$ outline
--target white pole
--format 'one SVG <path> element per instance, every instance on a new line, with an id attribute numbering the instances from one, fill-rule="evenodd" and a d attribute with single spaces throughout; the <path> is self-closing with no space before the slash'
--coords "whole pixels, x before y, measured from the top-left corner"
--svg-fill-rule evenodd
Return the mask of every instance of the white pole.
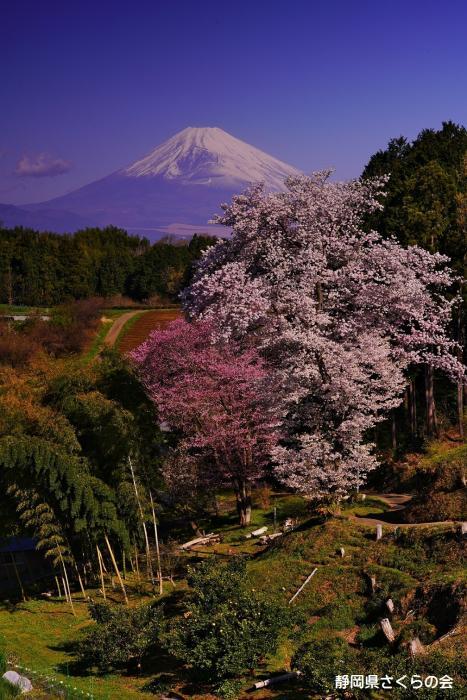
<path id="1" fill-rule="evenodd" d="M 317 568 L 315 568 L 305 581 L 300 587 L 290 600 L 289 599 L 288 604 L 291 604 L 293 601 L 305 587 L 317 571 Z"/>

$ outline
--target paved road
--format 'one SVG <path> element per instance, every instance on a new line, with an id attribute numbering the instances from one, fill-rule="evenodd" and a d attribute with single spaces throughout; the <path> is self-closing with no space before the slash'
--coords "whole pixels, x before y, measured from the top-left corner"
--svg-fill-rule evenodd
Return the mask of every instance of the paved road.
<path id="1" fill-rule="evenodd" d="M 107 334 L 104 340 L 104 344 L 109 347 L 113 347 L 114 346 L 121 331 L 126 322 L 131 318 L 137 314 L 145 313 L 140 310 L 134 310 L 136 311 L 127 312 L 118 317 L 113 324 Z"/>
<path id="2" fill-rule="evenodd" d="M 421 523 L 413 523 L 399 522 L 400 517 L 397 512 L 404 509 L 411 501 L 413 497 L 409 494 L 402 494 L 388 493 L 384 494 L 376 493 L 367 493 L 368 498 L 375 497 L 385 502 L 391 508 L 383 513 L 377 513 L 374 517 L 370 515 L 364 516 L 352 515 L 351 518 L 361 524 L 373 526 L 380 524 L 384 526 L 389 526 L 393 528 L 398 527 L 415 527 L 428 526 L 453 525 L 454 521 L 425 522 Z"/>

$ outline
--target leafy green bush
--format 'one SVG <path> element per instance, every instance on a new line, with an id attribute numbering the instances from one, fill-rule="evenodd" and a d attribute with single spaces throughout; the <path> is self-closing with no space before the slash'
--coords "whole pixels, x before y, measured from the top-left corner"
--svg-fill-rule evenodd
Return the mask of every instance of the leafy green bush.
<path id="1" fill-rule="evenodd" d="M 235 679 L 227 679 L 222 682 L 216 689 L 216 694 L 225 699 L 226 700 L 235 700 L 239 695 L 241 691 L 242 687 L 242 682 Z"/>
<path id="2" fill-rule="evenodd" d="M 234 561 L 227 565 L 220 565 L 211 560 L 189 571 L 189 583 L 193 590 L 192 598 L 184 615 L 167 633 L 166 640 L 170 652 L 191 666 L 194 671 L 216 682 L 242 674 L 254 668 L 269 654 L 274 653 L 277 648 L 280 632 L 289 619 L 288 612 L 281 604 L 267 600 L 253 589 L 248 589 L 244 562 Z"/>
<path id="3" fill-rule="evenodd" d="M 429 644 L 434 641 L 437 635 L 436 625 L 431 624 L 428 620 L 421 618 L 407 625 L 404 626 L 398 639 L 398 645 L 401 646 L 408 642 L 416 637 L 418 637 L 423 644 Z"/>
<path id="4" fill-rule="evenodd" d="M 314 641 L 301 647 L 295 654 L 292 660 L 292 668 L 299 670 L 304 674 L 303 679 L 308 688 L 312 691 L 325 694 L 332 693 L 335 688 L 335 676 L 340 675 L 361 673 L 356 652 L 343 640 L 337 637 Z"/>
<path id="5" fill-rule="evenodd" d="M 440 690 L 439 688 L 431 690 L 427 689 L 417 690 L 409 687 L 405 690 L 401 688 L 394 688 L 390 693 L 390 697 L 405 700 L 420 698 L 424 700 L 463 700 L 466 696 L 466 667 L 461 654 L 453 657 L 444 653 L 440 650 L 418 656 L 412 659 L 408 656 L 406 646 L 401 646 L 399 653 L 395 653 L 386 645 L 383 647 L 364 650 L 359 654 L 361 667 L 359 673 L 385 675 L 395 678 L 400 678 L 406 675 L 409 679 L 412 675 L 441 677 L 447 675 L 453 679 L 453 688 Z M 367 698 L 367 694 L 360 697 Z"/>
<path id="6" fill-rule="evenodd" d="M 112 668 L 127 667 L 131 664 L 136 664 L 139 668 L 143 658 L 149 649 L 157 640 L 162 623 L 162 609 L 151 605 L 142 605 L 136 608 L 131 608 L 101 604 L 92 604 L 90 608 L 91 615 L 97 624 L 91 628 L 78 646 L 78 657 L 85 665 L 95 667 L 102 671 L 106 671 Z"/>
<path id="7" fill-rule="evenodd" d="M 344 640 L 337 638 L 319 640 L 306 644 L 297 651 L 292 660 L 292 667 L 303 672 L 303 681 L 310 690 L 322 697 L 335 693 L 335 676 L 340 675 L 365 675 L 370 674 L 387 675 L 396 679 L 417 674 L 423 677 L 430 675 L 440 677 L 447 675 L 453 678 L 453 688 L 441 691 L 444 700 L 460 700 L 466 697 L 465 676 L 465 664 L 459 656 L 453 658 L 438 651 L 419 656 L 414 659 L 409 658 L 406 647 L 402 645 L 397 654 L 385 644 L 382 648 L 374 647 L 358 650 L 351 648 Z M 434 700 L 441 697 L 439 689 L 421 691 L 410 688 L 405 689 L 393 687 L 390 696 L 407 700 L 422 697 L 427 700 Z M 370 697 L 368 689 L 352 689 L 352 697 L 358 700 Z M 371 634 L 372 629 L 368 627 L 364 635 Z"/>

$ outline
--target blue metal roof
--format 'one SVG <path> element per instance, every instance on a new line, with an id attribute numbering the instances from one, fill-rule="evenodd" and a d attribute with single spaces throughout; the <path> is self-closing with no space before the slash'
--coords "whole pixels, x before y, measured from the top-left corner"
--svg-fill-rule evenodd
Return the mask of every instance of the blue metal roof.
<path id="1" fill-rule="evenodd" d="M 8 538 L 0 538 L 0 552 L 11 552 L 30 551 L 35 550 L 36 540 L 32 538 L 22 537 L 12 537 Z"/>

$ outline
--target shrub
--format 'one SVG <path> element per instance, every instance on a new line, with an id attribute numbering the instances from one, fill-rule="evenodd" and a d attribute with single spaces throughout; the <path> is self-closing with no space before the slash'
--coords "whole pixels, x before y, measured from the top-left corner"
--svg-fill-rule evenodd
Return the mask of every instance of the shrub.
<path id="1" fill-rule="evenodd" d="M 434 641 L 437 635 L 437 631 L 436 626 L 424 618 L 420 618 L 407 625 L 404 626 L 397 641 L 398 645 L 402 647 L 416 637 L 418 637 L 423 644 L 429 644 Z"/>
<path id="2" fill-rule="evenodd" d="M 453 678 L 453 688 L 444 690 L 437 688 L 432 690 L 424 689 L 415 690 L 410 687 L 406 690 L 394 688 L 391 692 L 387 693 L 388 697 L 406 700 L 418 698 L 425 700 L 463 700 L 466 696 L 465 674 L 466 668 L 461 654 L 453 656 L 444 653 L 440 650 L 418 656 L 412 659 L 408 656 L 406 648 L 402 647 L 398 653 L 393 652 L 386 646 L 382 648 L 363 651 L 360 655 L 362 669 L 358 673 L 385 675 L 395 678 L 400 678 L 406 675 L 409 679 L 412 675 L 441 677 L 447 675 Z M 368 698 L 368 695 L 364 694 L 356 697 Z M 369 691 L 361 691 L 366 694 Z"/>
<path id="3" fill-rule="evenodd" d="M 94 666 L 103 672 L 113 668 L 128 667 L 131 663 L 140 668 L 144 656 L 152 645 L 156 643 L 162 622 L 162 609 L 151 605 L 142 605 L 136 608 L 131 608 L 101 604 L 91 604 L 90 613 L 96 623 L 87 633 L 78 646 L 78 657 L 86 666 Z"/>
<path id="4" fill-rule="evenodd" d="M 242 682 L 234 679 L 229 679 L 223 681 L 216 689 L 216 694 L 218 695 L 226 700 L 233 700 L 238 697 L 241 691 L 242 687 Z"/>
<path id="5" fill-rule="evenodd" d="M 50 320 L 32 319 L 25 330 L 30 338 L 45 349 L 48 353 L 56 357 L 79 352 L 83 349 L 91 331 L 96 328 L 101 311 L 102 299 L 92 298 L 69 303 L 53 309 Z"/>
<path id="6" fill-rule="evenodd" d="M 356 652 L 343 640 L 339 638 L 332 638 L 313 641 L 303 646 L 296 652 L 292 660 L 292 667 L 304 673 L 303 680 L 310 690 L 324 694 L 333 693 L 335 686 L 335 676 L 340 675 L 361 673 Z"/>
<path id="7" fill-rule="evenodd" d="M 189 582 L 193 589 L 192 599 L 185 614 L 167 634 L 167 643 L 170 651 L 177 657 L 192 666 L 195 670 L 211 680 L 219 682 L 234 676 L 238 676 L 254 668 L 269 654 L 277 649 L 280 632 L 288 620 L 288 613 L 282 605 L 265 599 L 253 589 L 248 589 L 244 562 L 235 561 L 223 566 L 209 560 L 189 572 Z"/>
<path id="8" fill-rule="evenodd" d="M 21 333 L 14 330 L 9 324 L 0 323 L 0 364 L 6 364 L 15 367 L 22 367 L 28 364 L 38 349 L 37 343 Z"/>

